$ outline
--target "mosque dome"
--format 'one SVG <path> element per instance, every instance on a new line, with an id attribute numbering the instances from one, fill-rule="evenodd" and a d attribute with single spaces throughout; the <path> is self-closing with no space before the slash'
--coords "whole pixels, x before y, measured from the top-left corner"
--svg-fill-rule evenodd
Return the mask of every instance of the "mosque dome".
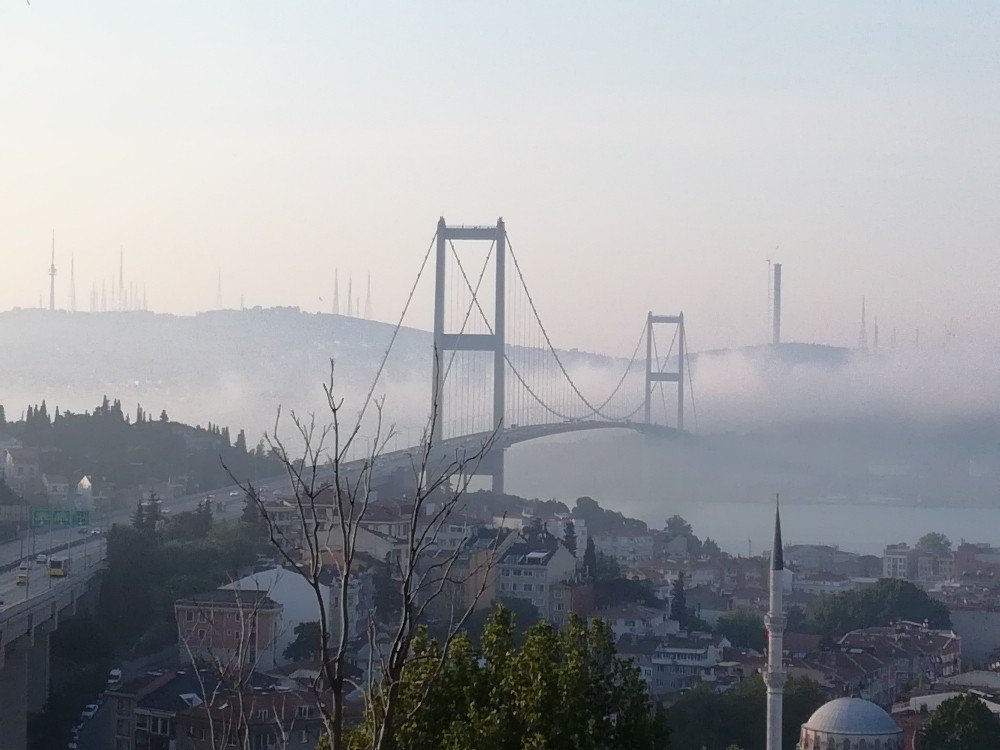
<path id="1" fill-rule="evenodd" d="M 802 726 L 798 750 L 896 750 L 901 747 L 901 729 L 884 710 L 872 702 L 856 698 L 840 698 L 822 705 Z"/>

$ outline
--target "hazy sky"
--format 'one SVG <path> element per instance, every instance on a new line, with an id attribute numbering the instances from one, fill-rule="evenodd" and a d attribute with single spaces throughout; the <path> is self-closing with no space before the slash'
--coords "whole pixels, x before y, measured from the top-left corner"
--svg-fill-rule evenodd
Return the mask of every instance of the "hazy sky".
<path id="1" fill-rule="evenodd" d="M 483 3 L 67 2 L 6 0 L 0 7 L 0 308 L 35 305 L 47 287 L 49 236 L 56 229 L 59 305 L 66 306 L 70 250 L 75 251 L 78 307 L 86 309 L 92 281 L 111 277 L 124 244 L 127 276 L 146 284 L 152 309 L 184 313 L 213 307 L 219 266 L 226 305 L 290 305 L 329 310 L 334 267 L 358 285 L 371 268 L 376 316 L 394 319 L 440 215 L 455 223 L 489 223 L 502 214 L 539 306 L 558 344 L 627 354 L 647 310 L 685 310 L 693 348 L 758 342 L 766 337 L 766 257 L 785 263 L 785 338 L 854 345 L 862 294 L 883 330 L 940 341 L 951 318 L 960 338 L 996 343 L 1000 323 L 1000 5 L 994 2 L 936 3 Z M 430 288 L 426 283 L 409 323 L 426 327 L 431 319 Z"/>

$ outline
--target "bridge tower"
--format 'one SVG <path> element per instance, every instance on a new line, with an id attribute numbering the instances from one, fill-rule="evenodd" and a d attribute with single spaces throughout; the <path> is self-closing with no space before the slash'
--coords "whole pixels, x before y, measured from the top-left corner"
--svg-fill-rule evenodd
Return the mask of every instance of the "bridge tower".
<path id="1" fill-rule="evenodd" d="M 677 394 L 677 429 L 684 430 L 684 373 L 686 362 L 686 344 L 683 312 L 676 315 L 653 315 L 650 311 L 647 316 L 646 335 L 646 368 L 644 414 L 646 423 L 651 423 L 651 406 L 652 386 L 654 382 L 676 382 L 678 387 Z M 677 325 L 678 364 L 677 371 L 660 371 L 658 361 L 655 367 L 653 357 L 654 327 L 658 324 Z"/>
<path id="2" fill-rule="evenodd" d="M 448 226 L 442 216 L 437 224 L 436 243 L 436 270 L 433 342 L 435 349 L 433 365 L 432 408 L 437 408 L 431 437 L 435 444 L 440 444 L 443 430 L 444 353 L 454 351 L 470 351 L 493 352 L 493 429 L 502 428 L 505 410 L 505 286 L 506 240 L 505 226 L 501 217 L 495 226 Z M 494 243 L 495 273 L 495 306 L 492 333 L 482 334 L 450 333 L 444 330 L 445 316 L 447 245 L 457 240 L 488 241 Z M 480 471 L 492 475 L 492 487 L 495 492 L 503 492 L 503 450 L 497 447 L 481 462 Z"/>

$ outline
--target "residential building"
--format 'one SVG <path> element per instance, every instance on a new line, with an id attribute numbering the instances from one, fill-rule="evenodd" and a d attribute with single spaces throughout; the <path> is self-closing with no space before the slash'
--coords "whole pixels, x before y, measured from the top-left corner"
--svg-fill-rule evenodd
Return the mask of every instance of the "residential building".
<path id="1" fill-rule="evenodd" d="M 284 651 L 295 638 L 295 627 L 307 622 L 318 622 L 320 618 L 315 592 L 310 583 L 296 570 L 283 567 L 271 567 L 225 585 L 221 589 L 250 592 L 265 591 L 268 597 L 281 607 L 281 624 L 276 634 L 275 645 L 276 663 L 285 664 Z M 357 559 L 348 582 L 348 615 L 349 639 L 366 632 L 367 619 L 374 605 L 374 575 L 363 559 Z M 319 585 L 325 604 L 331 639 L 334 643 L 339 638 L 341 577 L 336 566 L 328 564 L 321 569 Z"/>
<path id="2" fill-rule="evenodd" d="M 175 613 L 181 658 L 195 662 L 257 670 L 271 670 L 278 661 L 277 643 L 282 627 L 282 605 L 270 598 L 266 590 L 234 589 L 218 589 L 175 601 Z"/>
<path id="3" fill-rule="evenodd" d="M 592 615 L 609 623 L 617 640 L 625 635 L 648 636 L 665 636 L 669 634 L 677 634 L 681 628 L 676 620 L 670 620 L 668 610 L 637 604 L 627 604 L 596 610 Z"/>
<path id="4" fill-rule="evenodd" d="M 53 506 L 62 508 L 66 507 L 69 496 L 69 482 L 65 476 L 58 474 L 43 473 L 41 480 L 49 504 Z"/>
<path id="5" fill-rule="evenodd" d="M 710 634 L 694 633 L 679 633 L 661 639 L 651 659 L 653 675 L 653 687 L 656 692 L 672 692 L 704 682 L 711 681 L 714 677 L 714 669 L 719 662 L 723 660 L 723 651 L 732 645 L 725 637 Z"/>
<path id="6" fill-rule="evenodd" d="M 203 703 L 179 712 L 176 718 L 176 750 L 213 750 L 230 747 L 249 748 L 256 750 L 314 750 L 319 742 L 323 728 L 323 720 L 314 695 L 308 690 L 257 690 L 241 696 L 239 701 L 225 695 L 222 702 L 216 700 L 214 705 Z"/>
<path id="7" fill-rule="evenodd" d="M 596 600 L 594 588 L 591 583 L 573 579 L 568 581 L 558 582 L 550 585 L 551 599 L 551 621 L 558 629 L 563 630 L 567 626 L 570 614 L 574 614 L 585 619 L 593 613 L 596 607 Z"/>
<path id="8" fill-rule="evenodd" d="M 42 489 L 41 474 L 39 467 L 39 456 L 37 450 L 29 448 L 7 448 L 4 452 L 4 475 L 8 485 L 17 492 L 25 494 L 30 494 L 38 492 Z"/>
<path id="9" fill-rule="evenodd" d="M 84 475 L 76 482 L 73 503 L 74 508 L 82 510 L 94 510 L 94 499 L 92 482 L 89 476 Z"/>
<path id="10" fill-rule="evenodd" d="M 694 610 L 695 615 L 710 625 L 714 627 L 722 615 L 733 610 L 733 598 L 730 594 L 721 593 L 707 586 L 694 586 L 685 590 L 686 607 Z"/>
<path id="11" fill-rule="evenodd" d="M 620 564 L 629 564 L 652 559 L 655 552 L 654 535 L 650 533 L 642 533 L 630 531 L 622 531 L 617 533 L 607 534 L 593 534 L 595 548 L 602 553 L 613 558 Z"/>
<path id="12" fill-rule="evenodd" d="M 563 543 L 551 534 L 542 531 L 531 535 L 531 539 L 518 541 L 511 545 L 499 560 L 499 597 L 523 599 L 537 606 L 541 619 L 549 620 L 553 618 L 553 593 L 551 588 L 553 584 L 572 580 L 576 571 L 576 560 Z"/>
<path id="13" fill-rule="evenodd" d="M 954 577 L 955 567 L 955 554 L 950 551 L 939 552 L 918 548 L 912 548 L 906 543 L 887 545 L 883 555 L 883 577 L 903 579 L 919 583 L 931 583 L 950 580 Z"/>

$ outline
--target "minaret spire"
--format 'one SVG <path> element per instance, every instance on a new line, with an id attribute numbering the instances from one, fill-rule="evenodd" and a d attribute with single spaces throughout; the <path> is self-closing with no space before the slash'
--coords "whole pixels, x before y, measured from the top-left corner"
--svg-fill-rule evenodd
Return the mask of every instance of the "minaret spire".
<path id="1" fill-rule="evenodd" d="M 865 297 L 862 297 L 861 316 L 858 348 L 862 351 L 868 351 L 868 336 L 866 318 L 866 302 Z"/>
<path id="2" fill-rule="evenodd" d="M 770 591 L 770 605 L 766 620 L 768 639 L 767 665 L 763 675 L 767 690 L 767 731 L 766 750 L 782 750 L 782 713 L 783 691 L 787 676 L 783 666 L 783 633 L 785 626 L 782 585 L 784 568 L 782 538 L 781 533 L 779 500 L 776 494 L 776 504 L 774 534 L 772 547 L 769 585 Z"/>
<path id="3" fill-rule="evenodd" d="M 54 260 L 55 245 L 54 234 L 54 228 L 52 234 L 51 261 L 49 272 L 50 278 L 50 289 L 49 310 L 55 310 L 54 301 L 55 292 L 54 291 L 55 277 L 57 272 Z"/>
<path id="4" fill-rule="evenodd" d="M 120 246 L 120 257 L 118 282 L 118 301 L 119 309 L 124 310 L 125 289 L 123 275 L 123 246 Z"/>
<path id="5" fill-rule="evenodd" d="M 371 293 L 371 275 L 369 271 L 367 281 L 367 288 L 365 301 L 364 314 L 365 319 L 370 320 L 372 316 Z"/>
<path id="6" fill-rule="evenodd" d="M 335 272 L 333 296 L 333 306 L 332 312 L 337 315 L 340 315 L 339 287 L 339 269 L 335 268 Z"/>

